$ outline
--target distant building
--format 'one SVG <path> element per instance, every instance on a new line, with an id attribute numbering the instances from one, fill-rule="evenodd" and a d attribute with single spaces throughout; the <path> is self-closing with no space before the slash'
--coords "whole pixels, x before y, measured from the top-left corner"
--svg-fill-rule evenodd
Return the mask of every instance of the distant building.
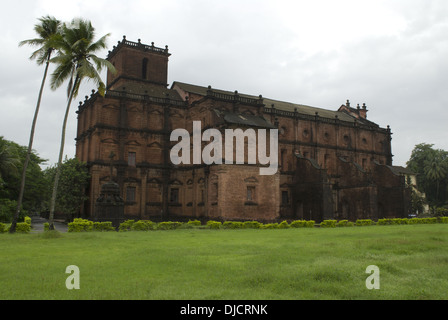
<path id="1" fill-rule="evenodd" d="M 367 108 L 364 104 L 353 109 L 348 101 L 336 111 L 270 99 L 265 97 L 221 90 L 212 87 L 176 82 L 169 86 L 167 82 L 168 59 L 170 55 L 169 50 L 124 39 L 109 52 L 108 59 L 118 71 L 117 75 L 107 74 L 107 91 L 104 98 L 95 93 L 79 104 L 76 152 L 77 157 L 88 164 L 91 176 L 90 186 L 87 191 L 89 198 L 82 210 L 85 217 L 94 217 L 95 203 L 100 195 L 102 185 L 112 180 L 119 185 L 124 203 L 124 218 L 160 220 L 205 219 L 274 221 L 285 219 L 312 219 L 318 222 L 327 219 L 346 219 L 394 217 L 406 217 L 408 213 L 410 188 L 406 186 L 405 176 L 396 173 L 392 164 L 390 127 L 383 128 L 367 119 Z M 278 129 L 278 172 L 272 175 L 259 175 L 260 164 L 236 164 L 184 164 L 174 165 L 170 159 L 170 149 L 177 143 L 169 140 L 173 129 L 183 128 L 192 133 L 192 121 L 201 121 L 202 129 L 215 128 L 223 133 L 226 128 Z"/>

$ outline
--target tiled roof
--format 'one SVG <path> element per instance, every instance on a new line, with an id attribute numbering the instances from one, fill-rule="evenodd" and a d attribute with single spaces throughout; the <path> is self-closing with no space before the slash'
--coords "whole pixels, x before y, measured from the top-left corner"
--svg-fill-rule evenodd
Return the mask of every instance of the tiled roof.
<path id="1" fill-rule="evenodd" d="M 315 107 L 271 99 L 265 97 L 261 97 L 264 105 L 267 110 L 273 107 L 278 110 L 290 112 L 297 112 L 302 115 L 313 116 L 317 115 L 322 118 L 333 119 L 333 120 L 337 117 L 340 121 L 353 123 L 356 121 L 361 122 L 365 119 L 358 119 L 342 111 L 336 111 Z M 212 90 L 213 92 L 228 95 L 235 95 L 235 92 L 228 91 L 185 83 L 175 81 L 171 87 L 177 86 L 184 91 L 204 96 L 207 95 L 208 90 Z M 238 96 L 250 99 L 260 99 L 260 96 L 244 94 L 238 92 Z M 375 125 L 375 124 L 367 120 L 364 120 L 371 125 Z"/>

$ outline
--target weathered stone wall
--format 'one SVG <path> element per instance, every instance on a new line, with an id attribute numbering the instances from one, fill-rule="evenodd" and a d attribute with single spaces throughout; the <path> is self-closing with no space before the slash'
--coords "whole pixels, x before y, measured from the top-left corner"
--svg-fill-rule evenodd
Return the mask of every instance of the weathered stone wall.
<path id="1" fill-rule="evenodd" d="M 113 166 L 112 179 L 118 183 L 124 203 L 124 213 L 127 218 L 150 219 L 182 218 L 257 220 L 270 221 L 281 218 L 294 218 L 320 220 L 334 217 L 352 219 L 370 217 L 390 216 L 402 210 L 403 188 L 400 181 L 383 172 L 376 164 L 391 165 L 390 130 L 361 122 L 348 122 L 316 116 L 301 116 L 297 113 L 267 111 L 260 104 L 235 98 L 224 94 L 216 95 L 194 92 L 176 86 L 172 89 L 166 89 L 168 52 L 123 40 L 108 56 L 118 71 L 117 75 L 108 74 L 108 92 L 104 98 L 92 93 L 79 107 L 76 156 L 89 164 L 92 177 L 84 210 L 86 216 L 91 215 L 102 184 L 111 179 L 109 167 Z M 261 116 L 279 129 L 279 169 L 276 175 L 260 176 L 258 165 L 213 165 L 195 164 L 174 166 L 169 159 L 169 151 L 176 142 L 169 142 L 170 133 L 177 128 L 184 128 L 192 133 L 193 121 L 201 121 L 202 130 L 217 127 L 224 135 L 224 129 L 238 126 L 230 126 L 217 115 L 217 110 L 246 115 Z"/>

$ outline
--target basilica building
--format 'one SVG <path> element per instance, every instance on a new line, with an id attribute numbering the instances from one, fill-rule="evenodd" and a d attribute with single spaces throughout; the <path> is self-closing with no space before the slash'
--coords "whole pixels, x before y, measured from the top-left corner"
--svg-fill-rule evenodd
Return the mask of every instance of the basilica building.
<path id="1" fill-rule="evenodd" d="M 383 128 L 367 119 L 367 108 L 365 104 L 353 106 L 347 101 L 331 110 L 271 99 L 266 97 L 175 81 L 171 84 L 167 83 L 169 49 L 131 41 L 124 37 L 109 53 L 107 58 L 116 68 L 117 74 L 107 73 L 107 90 L 104 98 L 94 91 L 77 107 L 78 121 L 76 144 L 76 157 L 88 165 L 91 178 L 87 192 L 88 198 L 81 211 L 83 217 L 95 219 L 98 200 L 105 184 L 114 182 L 123 202 L 125 219 L 174 220 L 257 220 L 263 222 L 304 219 L 319 222 L 326 219 L 376 219 L 386 217 L 407 217 L 411 190 L 406 184 L 406 177 L 399 168 L 392 165 L 390 126 Z M 185 163 L 172 163 L 171 151 L 178 142 L 171 139 L 172 131 L 184 128 L 191 136 L 191 159 L 195 158 L 192 124 L 196 122 L 201 124 L 201 131 L 216 129 L 224 135 L 227 129 L 277 131 L 277 170 L 272 174 L 262 175 L 259 170 L 266 164 L 249 162 L 247 151 L 243 161 L 206 163 L 202 160 Z M 206 148 L 208 141 L 199 141 L 201 149 Z M 244 144 L 246 152 L 250 145 L 246 140 Z"/>

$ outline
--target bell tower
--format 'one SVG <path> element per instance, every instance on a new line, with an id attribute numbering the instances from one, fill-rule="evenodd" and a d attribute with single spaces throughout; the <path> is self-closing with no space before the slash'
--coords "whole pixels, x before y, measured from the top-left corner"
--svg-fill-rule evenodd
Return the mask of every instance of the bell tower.
<path id="1" fill-rule="evenodd" d="M 164 87 L 165 89 L 168 85 L 167 81 L 168 67 L 168 59 L 170 55 L 168 52 L 168 46 L 161 48 L 155 47 L 153 42 L 149 45 L 143 44 L 139 38 L 137 42 L 128 41 L 124 35 L 122 41 L 118 41 L 118 43 L 108 55 L 107 60 L 111 62 L 115 67 L 117 71 L 115 75 L 108 71 L 107 74 L 107 88 L 111 90 L 118 89 L 125 83 L 135 82 Z"/>

